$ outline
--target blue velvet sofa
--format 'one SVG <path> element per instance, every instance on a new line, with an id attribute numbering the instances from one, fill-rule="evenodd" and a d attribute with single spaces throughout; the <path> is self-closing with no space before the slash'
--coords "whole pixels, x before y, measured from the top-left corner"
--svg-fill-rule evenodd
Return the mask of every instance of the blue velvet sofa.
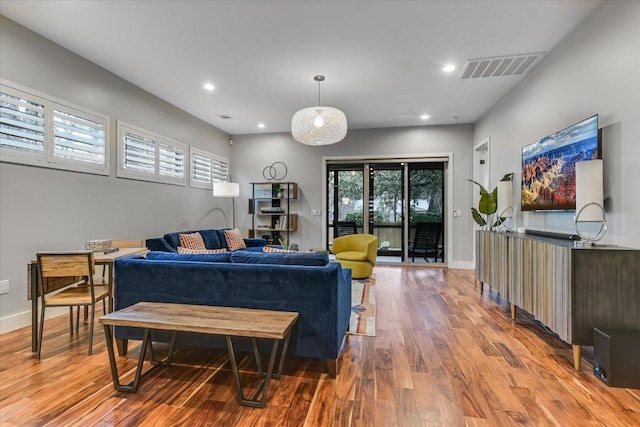
<path id="1" fill-rule="evenodd" d="M 213 249 L 228 248 L 227 243 L 223 229 L 207 229 L 205 230 L 199 230 L 183 231 L 168 233 L 161 237 L 146 239 L 146 247 L 151 251 L 177 252 L 177 248 L 180 244 L 179 234 L 188 234 L 197 232 L 201 234 L 207 249 Z M 262 247 L 266 245 L 266 240 L 259 238 L 245 238 L 244 240 L 248 251 L 262 251 Z"/>
<path id="2" fill-rule="evenodd" d="M 114 264 L 115 290 L 114 295 L 116 311 L 141 301 L 166 302 L 264 309 L 299 312 L 299 319 L 292 333 L 289 354 L 300 356 L 324 359 L 329 373 L 333 378 L 337 373 L 339 356 L 343 346 L 351 312 L 351 269 L 342 269 L 341 264 L 330 262 L 327 254 L 291 253 L 266 253 L 241 250 L 215 254 L 183 254 L 163 252 L 151 252 L 145 257 L 139 256 L 117 259 Z M 184 333 L 179 335 L 178 345 L 225 348 L 224 338 Z M 119 353 L 126 354 L 128 339 L 142 340 L 142 331 L 136 328 L 116 327 L 115 332 Z M 154 341 L 168 341 L 170 336 L 159 336 Z"/>

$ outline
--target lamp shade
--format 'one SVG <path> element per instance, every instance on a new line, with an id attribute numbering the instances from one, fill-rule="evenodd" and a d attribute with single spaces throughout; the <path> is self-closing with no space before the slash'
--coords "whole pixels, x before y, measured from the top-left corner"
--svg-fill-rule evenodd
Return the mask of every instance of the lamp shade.
<path id="1" fill-rule="evenodd" d="M 214 182 L 213 185 L 213 197 L 239 197 L 239 184 L 231 182 Z"/>
<path id="2" fill-rule="evenodd" d="M 576 210 L 578 211 L 584 207 L 579 217 L 579 221 L 584 222 L 600 222 L 604 220 L 603 215 L 603 160 L 593 160 L 589 161 L 576 162 Z"/>
<path id="3" fill-rule="evenodd" d="M 513 203 L 513 190 L 512 181 L 499 181 L 498 184 L 497 211 L 497 212 L 500 217 L 509 218 L 513 217 L 514 212 Z"/>
<path id="4" fill-rule="evenodd" d="M 302 109 L 296 112 L 292 118 L 291 127 L 292 135 L 296 141 L 309 145 L 324 145 L 337 143 L 346 137 L 347 130 L 347 120 L 345 114 L 340 110 L 332 107 L 322 106 L 316 106 Z"/>

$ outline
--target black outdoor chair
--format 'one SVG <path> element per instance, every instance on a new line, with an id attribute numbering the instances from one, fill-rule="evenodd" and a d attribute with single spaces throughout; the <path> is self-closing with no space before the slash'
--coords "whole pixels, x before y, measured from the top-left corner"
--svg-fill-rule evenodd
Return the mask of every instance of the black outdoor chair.
<path id="1" fill-rule="evenodd" d="M 355 222 L 343 221 L 339 221 L 334 224 L 334 238 L 346 235 L 357 234 L 357 226 Z"/>
<path id="2" fill-rule="evenodd" d="M 418 222 L 417 225 L 413 241 L 410 241 L 409 254 L 412 258 L 412 262 L 415 262 L 415 255 L 422 256 L 428 262 L 429 258 L 433 258 L 434 262 L 438 262 L 438 258 L 444 263 L 444 259 L 440 245 L 440 239 L 442 228 L 442 223 L 436 223 Z"/>

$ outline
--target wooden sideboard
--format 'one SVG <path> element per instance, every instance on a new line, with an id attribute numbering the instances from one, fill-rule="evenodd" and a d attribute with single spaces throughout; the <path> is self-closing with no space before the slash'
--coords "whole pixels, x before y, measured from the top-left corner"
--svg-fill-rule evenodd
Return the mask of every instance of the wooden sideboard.
<path id="1" fill-rule="evenodd" d="M 606 329 L 640 329 L 640 250 L 607 245 L 599 246 L 575 246 L 572 241 L 512 233 L 476 231 L 476 279 L 482 292 L 483 284 L 489 285 L 502 295 L 511 305 L 512 319 L 516 318 L 518 308 L 525 310 L 565 341 L 573 345 L 574 367 L 580 371 L 582 346 L 593 346 L 593 328 Z"/>

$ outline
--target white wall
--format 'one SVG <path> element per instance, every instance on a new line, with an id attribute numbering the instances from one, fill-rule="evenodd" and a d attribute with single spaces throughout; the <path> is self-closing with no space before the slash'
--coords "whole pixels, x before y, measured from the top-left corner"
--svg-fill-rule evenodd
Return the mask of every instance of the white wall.
<path id="1" fill-rule="evenodd" d="M 213 199 L 211 191 L 116 178 L 116 118 L 181 142 L 194 145 L 230 157 L 228 135 L 136 87 L 114 75 L 5 18 L 0 15 L 0 77 L 21 85 L 109 116 L 111 120 L 110 151 L 110 177 L 100 176 L 4 163 L 0 163 L 0 280 L 10 280 L 10 294 L 0 295 L 0 333 L 30 323 L 30 304 L 26 297 L 26 266 L 38 250 L 81 249 L 84 241 L 102 238 L 120 239 L 153 237 L 172 230 L 225 226 L 225 215 L 221 208 L 229 213 L 231 204 L 229 199 Z"/>
<path id="2" fill-rule="evenodd" d="M 546 135 L 597 113 L 600 115 L 600 125 L 603 129 L 603 151 L 605 182 L 605 206 L 607 215 L 608 231 L 603 241 L 624 246 L 639 247 L 640 225 L 640 198 L 638 194 L 638 163 L 640 159 L 640 36 L 640 1 L 610 1 L 602 4 L 518 85 L 485 114 L 475 125 L 474 141 L 478 142 L 487 136 L 491 136 L 491 182 L 495 182 L 507 172 L 516 172 L 515 180 L 520 183 L 520 163 L 521 147 Z M 517 226 L 555 231 L 574 232 L 573 213 L 527 213 L 517 218 Z"/>
<path id="3" fill-rule="evenodd" d="M 289 170 L 286 180 L 298 182 L 302 196 L 296 206 L 299 217 L 299 229 L 291 238 L 292 242 L 298 243 L 302 249 L 321 246 L 323 229 L 322 216 L 310 216 L 311 209 L 324 210 L 322 195 L 325 178 L 322 173 L 322 164 L 324 156 L 372 156 L 453 153 L 453 182 L 450 187 L 453 192 L 453 206 L 448 206 L 448 215 L 455 209 L 461 209 L 464 216 L 452 218 L 452 241 L 447 243 L 453 248 L 452 259 L 448 260 L 448 266 L 470 269 L 473 257 L 472 242 L 472 221 L 469 214 L 472 186 L 465 180 L 472 177 L 472 137 L 473 127 L 469 125 L 441 126 L 350 130 L 344 140 L 334 145 L 315 147 L 297 143 L 289 133 L 234 136 L 232 150 L 234 180 L 241 183 L 265 181 L 262 174 L 264 168 L 276 161 L 283 161 Z M 245 233 L 251 225 L 251 217 L 248 213 L 247 200 L 250 196 L 251 189 L 250 185 L 242 185 L 240 198 L 237 204 L 240 208 L 236 210 L 236 223 Z"/>

